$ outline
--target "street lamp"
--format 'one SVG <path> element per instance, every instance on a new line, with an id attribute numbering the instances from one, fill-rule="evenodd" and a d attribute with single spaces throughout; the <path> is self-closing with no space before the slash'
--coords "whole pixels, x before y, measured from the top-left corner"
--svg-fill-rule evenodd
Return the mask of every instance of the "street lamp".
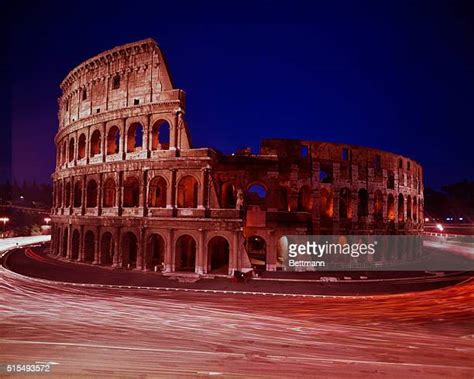
<path id="1" fill-rule="evenodd" d="M 49 222 L 51 222 L 51 218 L 47 217 L 43 219 L 45 220 L 44 221 L 48 226 Z"/>
<path id="2" fill-rule="evenodd" d="M 11 220 L 7 217 L 2 217 L 1 219 L 0 217 L 0 222 L 3 222 L 3 227 L 2 238 L 5 238 L 5 233 L 6 223 L 10 221 Z"/>

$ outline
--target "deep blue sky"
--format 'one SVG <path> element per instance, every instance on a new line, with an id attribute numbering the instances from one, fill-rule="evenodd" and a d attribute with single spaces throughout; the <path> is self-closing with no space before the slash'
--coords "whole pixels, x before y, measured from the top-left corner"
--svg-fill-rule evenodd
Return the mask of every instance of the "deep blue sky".
<path id="1" fill-rule="evenodd" d="M 470 1 L 287 1 L 235 1 L 209 2 L 205 1 L 71 2 L 19 2 L 2 10 L 5 43 L 6 60 L 10 87 L 5 104 L 7 112 L 2 118 L 2 152 L 7 152 L 6 136 L 9 112 L 13 147 L 12 171 L 17 180 L 47 181 L 54 168 L 55 153 L 53 139 L 57 129 L 57 100 L 60 82 L 71 68 L 90 57 L 114 46 L 152 36 L 164 52 L 176 87 L 187 91 L 187 117 L 195 146 L 212 146 L 229 153 L 242 146 L 250 146 L 256 152 L 260 139 L 266 137 L 298 138 L 343 142 L 377 147 L 409 156 L 424 164 L 426 185 L 435 187 L 474 176 L 473 140 L 474 114 L 474 7 Z"/>

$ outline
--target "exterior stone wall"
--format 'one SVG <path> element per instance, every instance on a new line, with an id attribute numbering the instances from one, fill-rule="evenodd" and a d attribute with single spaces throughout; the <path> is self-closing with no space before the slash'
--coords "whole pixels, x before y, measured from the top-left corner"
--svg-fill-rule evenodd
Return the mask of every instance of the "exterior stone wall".
<path id="1" fill-rule="evenodd" d="M 149 39 L 112 49 L 88 60 L 71 71 L 61 84 L 62 95 L 59 101 L 59 129 L 55 139 L 57 150 L 57 166 L 53 175 L 54 201 L 52 213 L 54 253 L 63 258 L 83 262 L 144 270 L 191 271 L 200 274 L 227 275 L 252 265 L 268 270 L 277 270 L 280 266 L 278 243 L 281 236 L 292 234 L 398 234 L 417 233 L 423 229 L 423 175 L 421 166 L 409 158 L 379 150 L 350 145 L 300 140 L 267 139 L 263 141 L 258 155 L 245 150 L 229 156 L 208 148 L 193 148 L 185 118 L 185 93 L 173 86 L 161 51 L 153 40 Z"/>

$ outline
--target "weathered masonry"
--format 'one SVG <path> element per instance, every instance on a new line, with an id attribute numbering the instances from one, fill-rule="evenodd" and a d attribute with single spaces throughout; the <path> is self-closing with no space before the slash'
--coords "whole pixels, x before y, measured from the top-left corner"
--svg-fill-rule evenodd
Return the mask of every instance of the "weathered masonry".
<path id="1" fill-rule="evenodd" d="M 349 145 L 299 140 L 268 139 L 262 142 L 259 154 L 244 150 L 232 155 L 224 155 L 211 148 L 193 148 L 185 115 L 185 93 L 173 86 L 162 52 L 152 38 L 114 48 L 85 61 L 70 72 L 61 84 L 62 94 L 59 100 L 59 129 L 55 139 L 57 150 L 57 166 L 54 174 L 53 237 L 53 253 L 68 260 L 144 270 L 191 271 L 200 274 L 231 274 L 232 270 L 253 267 L 274 271 L 280 268 L 279 237 L 290 234 L 374 234 L 416 233 L 423 228 L 423 186 L 421 166 L 409 158 L 373 149 Z"/>

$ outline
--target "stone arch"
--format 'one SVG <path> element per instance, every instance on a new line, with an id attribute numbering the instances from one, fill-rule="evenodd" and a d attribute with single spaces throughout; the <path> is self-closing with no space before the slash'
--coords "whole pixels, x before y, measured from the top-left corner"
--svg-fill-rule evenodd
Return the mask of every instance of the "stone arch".
<path id="1" fill-rule="evenodd" d="M 89 208 L 96 208 L 97 206 L 98 200 L 97 202 L 98 196 L 98 190 L 97 183 L 94 179 L 90 179 L 87 184 L 86 197 L 86 207 Z"/>
<path id="2" fill-rule="evenodd" d="M 57 207 L 61 208 L 63 205 L 63 185 L 62 181 L 58 181 L 57 197 Z"/>
<path id="3" fill-rule="evenodd" d="M 79 260 L 80 240 L 80 234 L 79 230 L 75 229 L 72 234 L 71 253 L 71 259 L 74 260 Z"/>
<path id="4" fill-rule="evenodd" d="M 111 155 L 119 153 L 120 149 L 120 130 L 117 126 L 113 125 L 108 131 L 107 136 L 107 147 L 106 151 L 107 155 Z"/>
<path id="5" fill-rule="evenodd" d="M 389 194 L 387 198 L 387 217 L 389 221 L 394 221 L 395 219 L 395 203 L 393 194 Z"/>
<path id="6" fill-rule="evenodd" d="M 235 188 L 234 184 L 231 182 L 227 182 L 222 184 L 221 189 L 221 194 L 220 198 L 221 202 L 221 207 L 227 209 L 235 209 L 236 205 L 236 201 Z"/>
<path id="7" fill-rule="evenodd" d="M 347 188 L 342 188 L 339 193 L 339 215 L 340 219 L 350 219 L 351 217 L 352 210 L 351 209 L 351 193 L 349 189 Z"/>
<path id="8" fill-rule="evenodd" d="M 74 138 L 71 138 L 69 142 L 69 147 L 68 152 L 69 162 L 73 162 L 74 160 L 75 146 L 75 142 Z"/>
<path id="9" fill-rule="evenodd" d="M 196 247 L 196 241 L 191 235 L 185 234 L 179 237 L 176 241 L 175 260 L 175 271 L 195 271 L 197 250 Z"/>
<path id="10" fill-rule="evenodd" d="M 212 273 L 219 274 L 227 275 L 229 270 L 230 250 L 230 245 L 228 241 L 225 237 L 221 236 L 215 236 L 209 240 L 208 245 L 208 272 Z"/>
<path id="11" fill-rule="evenodd" d="M 61 165 L 63 165 L 68 162 L 67 153 L 67 141 L 65 140 L 62 145 L 61 161 Z"/>
<path id="12" fill-rule="evenodd" d="M 246 195 L 246 201 L 248 205 L 256 205 L 261 206 L 265 205 L 266 200 L 267 196 L 267 187 L 263 184 L 259 182 L 254 182 L 250 184 L 249 184 L 247 188 Z"/>
<path id="13" fill-rule="evenodd" d="M 81 134 L 79 137 L 78 144 L 78 159 L 80 160 L 86 157 L 86 136 L 85 134 Z"/>
<path id="14" fill-rule="evenodd" d="M 411 220 L 412 218 L 412 200 L 410 195 L 408 195 L 407 198 L 406 202 L 407 212 L 407 220 Z"/>
<path id="15" fill-rule="evenodd" d="M 196 179 L 192 175 L 188 175 L 181 178 L 178 185 L 178 189 L 177 204 L 178 208 L 197 208 L 198 196 L 198 184 Z"/>
<path id="16" fill-rule="evenodd" d="M 393 171 L 388 171 L 387 176 L 387 188 L 390 189 L 394 189 L 395 187 L 395 177 Z"/>
<path id="17" fill-rule="evenodd" d="M 77 208 L 82 206 L 82 184 L 80 181 L 76 181 L 74 185 L 74 207 L 76 207 Z"/>
<path id="18" fill-rule="evenodd" d="M 95 255 L 95 235 L 93 231 L 89 230 L 85 233 L 84 240 L 84 262 L 92 263 L 94 261 Z"/>
<path id="19" fill-rule="evenodd" d="M 377 221 L 382 221 L 383 219 L 383 195 L 381 191 L 380 190 L 376 190 L 374 194 L 374 219 Z"/>
<path id="20" fill-rule="evenodd" d="M 134 176 L 130 176 L 125 180 L 124 185 L 123 203 L 123 207 L 139 207 L 139 198 L 140 188 L 138 179 Z"/>
<path id="21" fill-rule="evenodd" d="M 101 241 L 100 260 L 101 264 L 106 265 L 112 265 L 115 253 L 115 249 L 113 235 L 109 232 L 105 232 L 102 236 Z"/>
<path id="22" fill-rule="evenodd" d="M 167 183 L 165 179 L 161 176 L 156 176 L 149 182 L 148 199 L 148 206 L 151 207 L 165 208 L 167 204 L 167 198 L 166 200 L 167 192 Z"/>
<path id="23" fill-rule="evenodd" d="M 127 135 L 127 153 L 130 153 L 141 150 L 143 146 L 143 126 L 138 122 L 136 122 L 131 124 L 128 128 Z"/>
<path id="24" fill-rule="evenodd" d="M 114 179 L 112 178 L 107 178 L 103 186 L 103 207 L 106 208 L 115 207 L 116 205 L 116 184 Z"/>
<path id="25" fill-rule="evenodd" d="M 256 235 L 252 235 L 246 239 L 246 247 L 248 256 L 253 267 L 259 270 L 266 270 L 267 256 L 267 244 L 264 238 L 260 236 Z"/>
<path id="26" fill-rule="evenodd" d="M 358 192 L 358 217 L 367 217 L 368 215 L 368 205 L 369 197 L 367 189 L 363 188 L 360 188 Z"/>
<path id="27" fill-rule="evenodd" d="M 134 232 L 128 231 L 122 235 L 121 248 L 123 267 L 128 268 L 137 268 L 137 263 L 138 253 L 139 247 L 138 240 Z"/>
<path id="28" fill-rule="evenodd" d="M 157 268 L 157 270 L 162 270 L 164 266 L 165 254 L 165 241 L 163 237 L 158 233 L 151 233 L 148 238 L 147 245 L 146 268 L 151 269 Z"/>
<path id="29" fill-rule="evenodd" d="M 151 150 L 168 150 L 170 145 L 170 129 L 171 131 L 170 125 L 167 120 L 160 119 L 153 124 L 151 131 Z"/>
<path id="30" fill-rule="evenodd" d="M 90 146 L 90 156 L 93 157 L 100 154 L 101 152 L 101 135 L 100 131 L 97 129 L 92 133 L 91 137 Z"/>
<path id="31" fill-rule="evenodd" d="M 67 208 L 69 208 L 71 204 L 71 184 L 68 180 L 65 185 L 65 199 L 64 203 Z"/>
<path id="32" fill-rule="evenodd" d="M 313 202 L 312 192 L 310 186 L 306 185 L 305 185 L 300 188 L 298 195 L 298 205 L 297 210 L 301 212 L 312 212 Z"/>
<path id="33" fill-rule="evenodd" d="M 415 195 L 413 198 L 413 219 L 416 223 L 418 220 L 418 203 L 417 198 Z"/>
<path id="34" fill-rule="evenodd" d="M 333 197 L 332 192 L 325 188 L 322 188 L 320 192 L 320 217 L 323 218 L 332 218 L 333 216 L 334 209 L 333 202 Z"/>
<path id="35" fill-rule="evenodd" d="M 61 256 L 65 257 L 67 256 L 68 248 L 69 230 L 67 226 L 64 229 L 63 234 L 62 247 Z"/>
<path id="36" fill-rule="evenodd" d="M 398 197 L 398 220 L 399 222 L 403 222 L 404 220 L 404 198 L 403 194 L 400 193 Z"/>

